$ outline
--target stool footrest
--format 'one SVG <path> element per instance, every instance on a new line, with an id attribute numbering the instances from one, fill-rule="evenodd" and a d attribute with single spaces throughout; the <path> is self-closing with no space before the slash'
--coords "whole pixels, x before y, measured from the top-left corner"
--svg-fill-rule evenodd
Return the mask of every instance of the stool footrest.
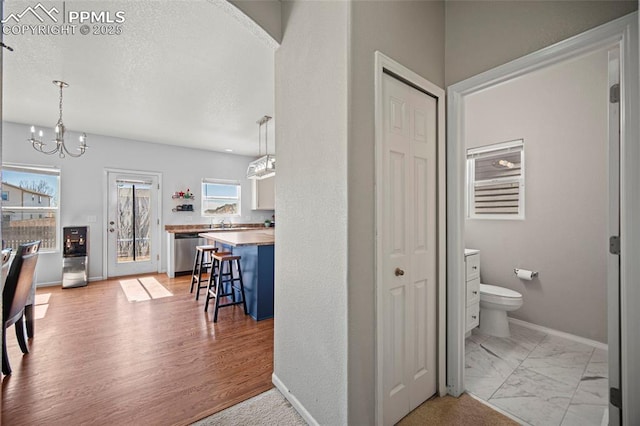
<path id="1" fill-rule="evenodd" d="M 219 309 L 221 307 L 231 306 L 235 305 L 242 304 L 245 302 L 241 300 L 241 301 L 225 303 L 226 304 L 218 304 Z"/>

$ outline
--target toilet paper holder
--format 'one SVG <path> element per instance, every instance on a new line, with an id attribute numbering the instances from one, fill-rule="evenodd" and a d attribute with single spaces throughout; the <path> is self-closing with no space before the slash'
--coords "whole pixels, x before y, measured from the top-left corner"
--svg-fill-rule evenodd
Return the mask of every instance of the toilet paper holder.
<path id="1" fill-rule="evenodd" d="M 530 271 L 523 269 L 518 268 L 514 268 L 514 274 L 517 276 L 519 276 L 520 271 L 521 272 L 525 273 L 529 278 L 530 279 L 537 277 L 539 273 L 537 272 L 539 271 Z"/>

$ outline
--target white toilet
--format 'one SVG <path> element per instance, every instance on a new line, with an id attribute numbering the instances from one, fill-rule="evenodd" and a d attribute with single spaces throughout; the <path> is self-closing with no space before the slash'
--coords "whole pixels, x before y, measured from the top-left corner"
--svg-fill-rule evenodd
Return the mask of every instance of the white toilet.
<path id="1" fill-rule="evenodd" d="M 518 292 L 513 290 L 498 286 L 480 283 L 480 331 L 484 334 L 499 337 L 510 337 L 509 324 L 507 318 L 507 312 L 519 309 L 523 304 L 523 296 Z"/>

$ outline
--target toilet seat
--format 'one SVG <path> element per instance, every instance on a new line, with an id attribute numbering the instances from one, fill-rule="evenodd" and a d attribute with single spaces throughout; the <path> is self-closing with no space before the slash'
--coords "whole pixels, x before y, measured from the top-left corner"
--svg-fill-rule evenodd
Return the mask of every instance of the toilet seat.
<path id="1" fill-rule="evenodd" d="M 507 298 L 522 298 L 521 294 L 513 290 L 506 288 L 493 285 L 486 284 L 480 283 L 480 293 L 482 294 Z"/>

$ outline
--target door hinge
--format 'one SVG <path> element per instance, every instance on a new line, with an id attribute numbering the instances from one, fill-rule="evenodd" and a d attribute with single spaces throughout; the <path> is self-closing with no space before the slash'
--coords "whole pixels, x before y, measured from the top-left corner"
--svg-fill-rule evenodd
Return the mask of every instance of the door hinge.
<path id="1" fill-rule="evenodd" d="M 620 241 L 620 237 L 618 236 L 611 236 L 609 242 L 610 246 L 609 249 L 610 253 L 616 255 L 620 255 L 621 248 Z"/>
<path id="2" fill-rule="evenodd" d="M 157 225 L 160 225 L 160 221 L 158 217 L 157 221 Z"/>
<path id="3" fill-rule="evenodd" d="M 620 409 L 622 408 L 622 397 L 620 389 L 616 388 L 610 388 L 610 404 Z"/>
<path id="4" fill-rule="evenodd" d="M 620 85 L 618 84 L 614 84 L 614 85 L 610 87 L 610 103 L 619 103 L 620 99 Z"/>
<path id="5" fill-rule="evenodd" d="M 159 191 L 160 187 L 159 182 L 157 185 L 157 188 Z"/>
<path id="6" fill-rule="evenodd" d="M 159 254 L 156 255 L 157 261 L 161 260 L 159 258 Z"/>

